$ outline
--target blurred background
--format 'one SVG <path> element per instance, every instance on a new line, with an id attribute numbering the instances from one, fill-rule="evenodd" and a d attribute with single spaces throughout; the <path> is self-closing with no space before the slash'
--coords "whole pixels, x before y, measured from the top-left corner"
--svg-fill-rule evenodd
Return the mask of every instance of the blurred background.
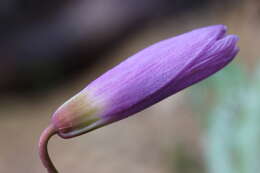
<path id="1" fill-rule="evenodd" d="M 173 96 L 139 113 L 135 116 L 73 139 L 65 140 L 55 136 L 51 140 L 49 144 L 49 151 L 53 160 L 60 172 L 69 173 L 73 172 L 114 173 L 122 172 L 127 173 L 137 172 L 162 173 L 255 173 L 260 171 L 260 127 L 258 123 L 260 119 L 260 64 L 258 51 L 260 43 L 260 2 L 256 0 L 99 0 L 47 0 L 43 1 L 31 0 L 0 0 L 0 110 L 0 173 L 41 173 L 46 172 L 38 158 L 37 147 L 38 139 L 43 129 L 49 124 L 52 113 L 64 102 L 83 88 L 91 81 L 112 67 L 136 52 L 156 42 L 191 30 L 200 27 L 216 24 L 224 24 L 228 26 L 228 32 L 239 35 L 240 39 L 239 43 L 240 51 L 236 59 L 225 69 L 208 79 Z"/>

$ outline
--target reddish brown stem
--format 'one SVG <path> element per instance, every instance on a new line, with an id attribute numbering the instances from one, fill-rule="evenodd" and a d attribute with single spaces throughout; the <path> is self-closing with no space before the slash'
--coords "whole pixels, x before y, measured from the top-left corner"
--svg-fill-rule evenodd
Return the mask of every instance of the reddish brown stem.
<path id="1" fill-rule="evenodd" d="M 41 135 L 38 146 L 39 151 L 39 155 L 41 160 L 43 164 L 47 169 L 48 171 L 48 173 L 58 173 L 57 169 L 56 169 L 51 160 L 49 156 L 47 147 L 49 139 L 55 134 L 58 133 L 52 124 L 45 129 Z"/>

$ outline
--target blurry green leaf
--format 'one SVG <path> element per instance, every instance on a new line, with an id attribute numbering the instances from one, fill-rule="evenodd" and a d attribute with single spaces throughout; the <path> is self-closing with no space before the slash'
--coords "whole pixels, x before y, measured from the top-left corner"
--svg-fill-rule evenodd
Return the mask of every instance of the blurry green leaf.
<path id="1" fill-rule="evenodd" d="M 202 115 L 202 118 L 206 127 L 205 154 L 206 162 L 209 173 L 255 173 L 260 171 L 260 128 L 259 124 L 260 120 L 260 64 L 250 79 L 249 75 L 243 70 L 243 66 L 237 64 L 233 64 L 197 86 L 193 87 L 191 94 L 193 108 L 198 113 Z M 208 106 L 204 106 L 206 102 Z"/>

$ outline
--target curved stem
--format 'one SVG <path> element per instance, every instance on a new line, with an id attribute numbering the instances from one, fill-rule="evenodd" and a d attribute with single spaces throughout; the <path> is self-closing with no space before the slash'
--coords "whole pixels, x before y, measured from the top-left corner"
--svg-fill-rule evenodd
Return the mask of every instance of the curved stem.
<path id="1" fill-rule="evenodd" d="M 58 133 L 52 124 L 45 129 L 41 135 L 38 146 L 39 151 L 39 155 L 41 160 L 43 164 L 47 169 L 48 171 L 48 173 L 58 173 L 57 169 L 56 169 L 51 160 L 49 156 L 47 147 L 49 139 L 55 134 Z"/>

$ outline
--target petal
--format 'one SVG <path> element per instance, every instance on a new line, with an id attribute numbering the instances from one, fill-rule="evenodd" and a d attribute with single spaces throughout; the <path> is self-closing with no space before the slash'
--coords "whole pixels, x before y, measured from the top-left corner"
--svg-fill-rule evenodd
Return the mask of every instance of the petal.
<path id="1" fill-rule="evenodd" d="M 134 55 L 126 60 L 91 83 L 86 89 L 87 92 L 94 93 L 94 97 L 102 99 L 106 104 L 107 109 L 102 115 L 103 118 L 107 117 L 117 119 L 122 119 L 129 115 L 137 112 L 149 106 L 174 93 L 174 88 L 172 88 L 165 94 L 160 93 L 161 89 L 170 84 L 174 84 L 177 77 L 199 57 L 209 49 L 211 45 L 215 43 L 218 39 L 223 37 L 226 31 L 226 27 L 222 25 L 218 25 L 200 29 L 163 41 L 153 45 Z"/>
<path id="2" fill-rule="evenodd" d="M 238 52 L 239 50 L 236 44 L 237 40 L 238 42 L 238 37 L 233 35 L 228 35 L 230 36 L 227 36 L 221 40 L 217 41 L 215 45 L 212 46 L 206 54 L 202 57 L 203 61 L 197 63 L 192 67 L 180 78 L 178 83 L 175 87 L 176 92 L 204 79 L 209 76 L 218 71 L 228 64 L 230 62 L 231 62 Z"/>
<path id="3" fill-rule="evenodd" d="M 66 138 L 76 136 L 99 127 L 124 118 L 138 112 L 167 97 L 205 78 L 219 70 L 232 60 L 238 50 L 236 46 L 237 36 L 225 36 L 226 31 L 226 27 L 222 25 L 216 25 L 192 31 L 157 43 L 141 51 L 127 59 L 95 80 L 77 95 L 60 107 L 53 116 L 52 120 L 54 125 L 59 131 L 60 136 Z"/>

